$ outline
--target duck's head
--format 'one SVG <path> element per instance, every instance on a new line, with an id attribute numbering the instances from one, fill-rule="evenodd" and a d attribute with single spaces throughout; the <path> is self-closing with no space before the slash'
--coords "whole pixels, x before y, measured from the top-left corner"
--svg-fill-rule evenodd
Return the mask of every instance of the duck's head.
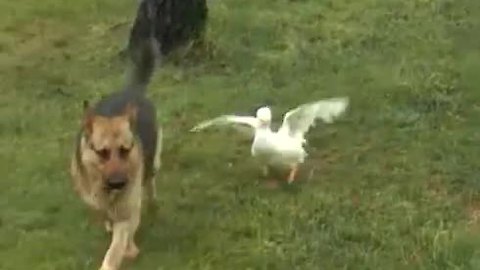
<path id="1" fill-rule="evenodd" d="M 267 127 L 270 125 L 272 117 L 271 109 L 270 108 L 265 106 L 258 109 L 256 113 L 256 117 L 260 122 L 260 126 L 263 127 Z"/>

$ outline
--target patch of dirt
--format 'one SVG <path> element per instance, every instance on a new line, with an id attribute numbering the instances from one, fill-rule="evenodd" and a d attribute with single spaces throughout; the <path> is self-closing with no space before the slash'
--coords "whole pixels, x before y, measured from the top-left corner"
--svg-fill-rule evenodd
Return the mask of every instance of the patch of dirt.
<path id="1" fill-rule="evenodd" d="M 469 204 L 466 209 L 466 213 L 468 218 L 467 225 L 468 229 L 474 231 L 480 231 L 480 201 L 475 201 Z"/>

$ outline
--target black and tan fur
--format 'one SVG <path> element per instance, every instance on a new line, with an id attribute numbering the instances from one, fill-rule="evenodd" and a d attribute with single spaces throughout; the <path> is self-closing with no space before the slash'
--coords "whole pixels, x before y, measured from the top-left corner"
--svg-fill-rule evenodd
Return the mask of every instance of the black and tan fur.
<path id="1" fill-rule="evenodd" d="M 155 68 L 155 60 L 158 54 L 154 39 L 154 13 L 146 0 L 140 4 L 137 15 L 137 23 L 141 23 L 141 28 L 131 32 L 129 51 L 133 64 L 124 88 L 104 98 L 92 107 L 86 103 L 81 128 L 77 138 L 76 145 L 71 164 L 71 174 L 75 190 L 87 205 L 104 217 L 107 230 L 112 232 L 112 241 L 102 263 L 101 270 L 118 270 L 124 258 L 135 258 L 139 251 L 135 243 L 135 234 L 140 223 L 143 192 L 153 202 L 155 198 L 155 173 L 160 167 L 161 131 L 156 122 L 156 110 L 151 101 L 145 97 L 145 91 Z"/>

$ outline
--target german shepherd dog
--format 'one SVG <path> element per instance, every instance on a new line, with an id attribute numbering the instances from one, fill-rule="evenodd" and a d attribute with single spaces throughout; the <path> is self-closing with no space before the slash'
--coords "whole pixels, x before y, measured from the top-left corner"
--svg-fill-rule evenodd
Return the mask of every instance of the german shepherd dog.
<path id="1" fill-rule="evenodd" d="M 102 263 L 101 270 L 118 270 L 124 258 L 135 258 L 139 252 L 134 238 L 141 219 L 142 197 L 144 190 L 151 203 L 156 199 L 155 173 L 159 170 L 162 134 L 162 129 L 156 124 L 156 109 L 150 100 L 146 98 L 145 92 L 156 66 L 156 60 L 160 53 L 154 37 L 155 29 L 155 6 L 146 1 L 142 1 L 137 11 L 135 31 L 131 30 L 128 51 L 132 64 L 124 88 L 104 98 L 93 106 L 84 101 L 84 115 L 71 163 L 71 173 L 74 188 L 84 202 L 103 217 L 107 231 L 112 232 L 112 241 Z"/>

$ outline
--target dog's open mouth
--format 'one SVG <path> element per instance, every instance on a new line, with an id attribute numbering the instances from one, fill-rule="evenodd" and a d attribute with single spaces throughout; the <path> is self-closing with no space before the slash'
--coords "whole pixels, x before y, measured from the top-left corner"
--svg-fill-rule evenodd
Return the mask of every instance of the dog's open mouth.
<path id="1" fill-rule="evenodd" d="M 104 190 L 106 190 L 104 191 L 110 194 L 116 194 L 121 192 L 125 189 L 124 186 L 120 187 L 114 187 L 106 186 Z"/>
<path id="2" fill-rule="evenodd" d="M 108 190 L 112 191 L 116 190 L 120 190 L 124 188 L 126 184 L 126 182 L 116 182 L 112 183 L 108 183 L 107 188 Z"/>
<path id="3" fill-rule="evenodd" d="M 105 186 L 104 190 L 106 194 L 110 199 L 111 200 L 116 200 L 116 198 L 126 190 L 125 186 L 121 187 L 111 188 L 113 187 Z"/>

